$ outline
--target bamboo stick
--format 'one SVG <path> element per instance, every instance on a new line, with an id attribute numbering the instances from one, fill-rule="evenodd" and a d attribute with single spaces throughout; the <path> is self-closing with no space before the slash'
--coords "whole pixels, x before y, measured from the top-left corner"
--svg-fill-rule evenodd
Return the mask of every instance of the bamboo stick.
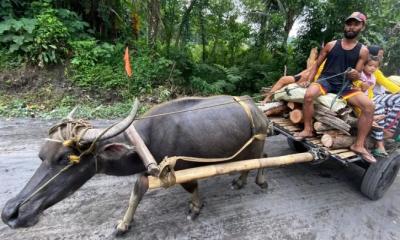
<path id="1" fill-rule="evenodd" d="M 273 167 L 292 164 L 294 163 L 307 162 L 314 161 L 314 156 L 310 153 L 306 152 L 302 153 L 288 155 L 284 156 L 255 159 L 245 160 L 234 162 L 219 164 L 217 164 L 199 167 L 175 171 L 175 184 L 183 183 L 199 179 L 230 173 L 262 168 L 269 167 Z M 149 189 L 159 188 L 163 186 L 161 179 L 153 176 L 149 176 Z"/>
<path id="2" fill-rule="evenodd" d="M 147 170 L 151 175 L 156 176 L 159 174 L 159 170 L 158 165 L 153 156 L 143 141 L 139 134 L 136 130 L 132 124 L 131 126 L 126 129 L 126 134 L 131 142 L 136 148 L 137 152 L 144 164 L 147 169 Z"/>

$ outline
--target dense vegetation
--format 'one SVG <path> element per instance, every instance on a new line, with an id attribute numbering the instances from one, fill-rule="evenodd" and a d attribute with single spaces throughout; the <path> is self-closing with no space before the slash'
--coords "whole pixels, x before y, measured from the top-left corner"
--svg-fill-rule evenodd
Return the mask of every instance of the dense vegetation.
<path id="1" fill-rule="evenodd" d="M 380 44 L 386 49 L 386 56 L 384 70 L 388 75 L 396 73 L 400 56 L 400 42 L 398 38 L 400 31 L 400 2 L 396 0 L 373 1 L 369 0 L 234 0 L 149 0 L 145 1 L 133 0 L 126 1 L 60 0 L 0 0 L 0 71 L 10 71 L 17 68 L 35 67 L 48 70 L 59 64 L 65 67 L 65 85 L 74 89 L 55 96 L 52 83 L 46 82 L 43 86 L 15 99 L 7 92 L 13 84 L 3 79 L 0 90 L 0 115 L 31 115 L 32 111 L 68 109 L 77 103 L 87 102 L 88 108 L 95 106 L 99 107 L 112 103 L 113 109 L 109 115 L 124 112 L 133 96 L 140 96 L 145 100 L 157 102 L 184 95 L 240 94 L 257 94 L 263 86 L 271 85 L 282 75 L 286 65 L 288 74 L 293 74 L 305 67 L 305 61 L 311 48 L 341 36 L 345 17 L 355 10 L 365 12 L 368 17 L 368 25 L 360 40 L 366 44 Z M 129 47 L 133 73 L 132 77 L 127 77 L 124 69 L 123 56 L 125 47 Z M 288 37 L 297 20 L 299 28 L 296 37 Z"/>

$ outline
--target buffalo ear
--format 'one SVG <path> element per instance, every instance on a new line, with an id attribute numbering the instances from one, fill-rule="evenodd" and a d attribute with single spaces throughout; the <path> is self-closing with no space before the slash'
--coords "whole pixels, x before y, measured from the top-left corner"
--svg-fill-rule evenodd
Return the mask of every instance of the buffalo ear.
<path id="1" fill-rule="evenodd" d="M 99 156 L 103 159 L 111 160 L 116 159 L 120 159 L 124 156 L 126 156 L 129 154 L 133 154 L 136 150 L 134 146 L 132 146 L 122 143 L 110 143 L 100 148 L 99 153 L 98 151 Z"/>

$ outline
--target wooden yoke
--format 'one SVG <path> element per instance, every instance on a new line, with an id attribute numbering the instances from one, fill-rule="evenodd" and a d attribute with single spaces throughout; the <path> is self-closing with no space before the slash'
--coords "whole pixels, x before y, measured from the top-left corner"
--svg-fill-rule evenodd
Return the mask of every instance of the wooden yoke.
<path id="1" fill-rule="evenodd" d="M 153 176 L 158 176 L 160 171 L 158 165 L 153 156 L 145 144 L 133 125 L 129 126 L 125 131 L 131 143 L 135 146 L 138 153 L 143 163 L 147 170 L 147 172 Z"/>

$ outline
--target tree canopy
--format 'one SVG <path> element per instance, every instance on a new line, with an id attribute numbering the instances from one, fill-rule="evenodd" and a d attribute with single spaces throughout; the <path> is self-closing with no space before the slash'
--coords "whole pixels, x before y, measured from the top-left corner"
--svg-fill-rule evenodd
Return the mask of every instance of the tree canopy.
<path id="1" fill-rule="evenodd" d="M 354 11 L 364 12 L 368 18 L 367 26 L 361 37 L 360 41 L 366 45 L 375 44 L 381 45 L 387 51 L 383 70 L 389 75 L 399 71 L 400 54 L 400 42 L 397 37 L 400 31 L 400 2 L 396 0 L 373 1 L 369 0 L 227 0 L 120 0 L 116 1 L 106 0 L 97 1 L 91 0 L 44 0 L 40 1 L 28 0 L 0 0 L 0 67 L 10 66 L 9 60 L 37 65 L 43 67 L 59 63 L 67 64 L 67 74 L 73 83 L 83 88 L 104 90 L 117 89 L 125 96 L 153 91 L 161 86 L 169 95 L 180 94 L 249 94 L 257 92 L 264 86 L 270 85 L 282 75 L 286 65 L 289 74 L 295 74 L 305 67 L 305 61 L 311 48 L 318 47 L 333 39 L 342 37 L 344 19 Z M 129 47 L 134 75 L 129 79 L 124 74 L 122 58 L 125 47 Z M 298 29 L 296 34 L 292 35 L 294 27 Z"/>

